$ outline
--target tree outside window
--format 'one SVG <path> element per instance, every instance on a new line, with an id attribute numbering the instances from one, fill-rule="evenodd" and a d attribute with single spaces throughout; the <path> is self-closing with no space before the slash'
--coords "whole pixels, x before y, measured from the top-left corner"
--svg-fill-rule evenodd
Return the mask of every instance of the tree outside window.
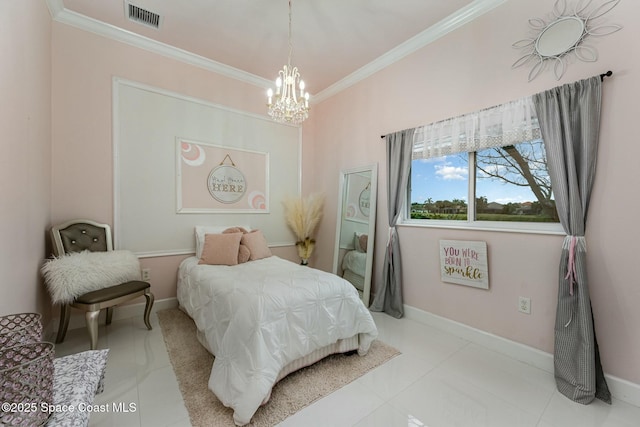
<path id="1" fill-rule="evenodd" d="M 410 189 L 410 219 L 462 221 L 558 222 L 559 221 L 555 207 L 544 147 L 541 139 L 516 144 L 491 148 L 473 153 L 462 153 L 429 159 L 417 159 L 412 162 Z"/>

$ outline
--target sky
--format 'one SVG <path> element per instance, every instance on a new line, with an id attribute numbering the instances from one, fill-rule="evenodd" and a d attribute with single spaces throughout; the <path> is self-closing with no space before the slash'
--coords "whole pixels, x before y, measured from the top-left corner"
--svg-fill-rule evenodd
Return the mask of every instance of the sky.
<path id="1" fill-rule="evenodd" d="M 412 164 L 411 179 L 412 187 L 411 202 L 421 203 L 431 197 L 433 201 L 459 199 L 468 201 L 468 177 L 469 173 L 467 152 L 461 154 L 429 159 L 414 160 Z M 537 200 L 529 188 L 506 184 L 501 181 L 486 178 L 476 180 L 476 197 L 485 196 L 489 202 L 496 202 L 501 204 L 512 203 L 519 203 Z"/>

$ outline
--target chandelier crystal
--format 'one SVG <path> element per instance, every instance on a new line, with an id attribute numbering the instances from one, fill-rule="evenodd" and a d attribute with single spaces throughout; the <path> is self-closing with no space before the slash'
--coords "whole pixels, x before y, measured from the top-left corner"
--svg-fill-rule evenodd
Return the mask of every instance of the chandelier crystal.
<path id="1" fill-rule="evenodd" d="M 279 76 L 276 80 L 276 90 L 275 95 L 271 88 L 267 91 L 268 101 L 268 114 L 277 122 L 285 123 L 300 124 L 308 117 L 309 103 L 309 93 L 305 91 L 305 83 L 301 79 L 297 67 L 291 67 L 292 44 L 291 29 L 292 14 L 291 9 L 291 0 L 289 0 L 289 31 L 288 44 L 289 50 L 287 63 L 279 72 Z"/>

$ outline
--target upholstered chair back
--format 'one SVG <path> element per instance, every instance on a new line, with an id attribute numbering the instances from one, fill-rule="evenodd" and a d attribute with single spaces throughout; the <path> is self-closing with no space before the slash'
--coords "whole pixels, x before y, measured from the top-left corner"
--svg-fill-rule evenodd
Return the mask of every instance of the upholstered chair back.
<path id="1" fill-rule="evenodd" d="M 86 250 L 94 252 L 103 251 L 109 251 L 113 250 L 110 228 L 108 224 L 102 224 L 89 220 L 73 220 L 52 228 L 52 235 L 54 254 L 58 256 L 73 252 L 80 252 Z"/>

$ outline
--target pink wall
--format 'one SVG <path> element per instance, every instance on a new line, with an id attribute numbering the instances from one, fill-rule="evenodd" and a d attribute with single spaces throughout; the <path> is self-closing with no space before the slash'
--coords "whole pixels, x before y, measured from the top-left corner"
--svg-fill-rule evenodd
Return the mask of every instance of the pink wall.
<path id="1" fill-rule="evenodd" d="M 51 53 L 50 38 L 51 20 L 45 2 L 36 0 L 0 1 L 0 94 L 0 127 L 2 131 L 0 165 L 0 287 L 0 315 L 23 312 L 41 312 L 45 317 L 45 323 L 50 314 L 49 299 L 39 276 L 39 268 L 45 256 L 46 229 L 50 224 L 51 122 Z"/>
<path id="2" fill-rule="evenodd" d="M 611 70 L 615 76 L 605 80 L 598 170 L 591 202 L 587 230 L 590 287 L 599 343 L 605 372 L 640 384 L 640 342 L 638 331 L 640 324 L 640 289 L 636 270 L 635 243 L 640 236 L 635 227 L 635 218 L 640 210 L 640 200 L 632 189 L 640 179 L 640 171 L 636 165 L 640 152 L 634 127 L 640 74 L 636 43 L 640 38 L 640 28 L 634 18 L 640 13 L 639 2 L 624 1 L 599 22 L 621 24 L 625 28 L 618 33 L 598 39 L 586 39 L 600 52 L 597 63 L 583 63 L 569 56 L 566 75 L 558 83 L 549 70 L 530 83 L 526 82 L 529 69 L 511 69 L 511 65 L 520 55 L 510 44 L 528 35 L 527 19 L 546 16 L 553 8 L 554 0 L 522 2 L 508 2 L 406 58 L 314 107 L 311 130 L 305 125 L 305 137 L 311 132 L 313 137 L 313 162 L 308 157 L 303 169 L 305 178 L 312 174 L 314 183 L 307 191 L 326 190 L 329 196 L 321 231 L 323 236 L 333 236 L 339 170 L 375 162 L 380 164 L 375 270 L 374 279 L 380 281 L 388 227 L 385 153 L 381 135 L 487 107 Z M 561 236 L 423 228 L 403 226 L 399 230 L 404 270 L 403 290 L 406 304 L 548 352 L 553 351 L 553 330 Z M 487 241 L 490 267 L 490 291 L 485 291 L 440 282 L 438 243 L 440 239 L 480 240 Z M 330 270 L 333 256 L 332 247 L 320 245 L 316 260 L 319 267 Z M 529 296 L 532 302 L 532 315 L 524 315 L 517 311 L 518 296 Z"/>

